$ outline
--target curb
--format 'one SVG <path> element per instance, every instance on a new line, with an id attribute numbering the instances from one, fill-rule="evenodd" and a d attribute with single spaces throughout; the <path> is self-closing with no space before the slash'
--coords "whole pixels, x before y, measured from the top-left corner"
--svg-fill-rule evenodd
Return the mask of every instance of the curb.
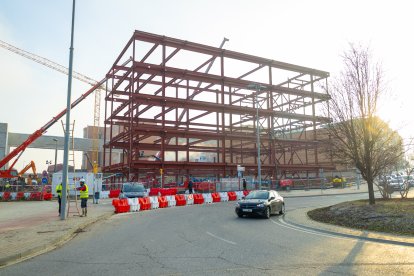
<path id="1" fill-rule="evenodd" d="M 366 191 L 360 191 L 362 192 L 351 192 L 343 193 L 327 194 L 323 194 L 305 195 L 284 195 L 280 194 L 285 198 L 294 198 L 307 197 L 311 197 L 328 196 L 337 196 L 342 195 L 359 194 L 365 194 L 369 193 Z M 379 191 L 375 191 L 373 192 L 377 192 Z"/>
<path id="2" fill-rule="evenodd" d="M 59 247 L 63 245 L 67 242 L 74 238 L 79 230 L 82 230 L 99 221 L 109 219 L 114 213 L 107 213 L 96 217 L 79 225 L 76 229 L 72 229 L 67 232 L 60 237 L 57 238 L 49 244 L 43 245 L 38 246 L 30 249 L 25 250 L 22 252 L 12 255 L 0 258 L 0 268 L 37 256 L 46 253 Z"/>

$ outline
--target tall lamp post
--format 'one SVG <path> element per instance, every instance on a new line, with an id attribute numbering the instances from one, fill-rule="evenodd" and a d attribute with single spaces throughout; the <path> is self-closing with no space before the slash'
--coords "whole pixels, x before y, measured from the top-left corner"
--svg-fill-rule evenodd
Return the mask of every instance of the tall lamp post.
<path id="1" fill-rule="evenodd" d="M 56 173 L 57 159 L 57 150 L 58 144 L 57 146 L 58 139 L 54 138 L 53 137 L 53 141 L 55 141 L 55 153 L 54 168 L 54 173 Z"/>
<path id="2" fill-rule="evenodd" d="M 68 170 L 69 138 L 70 119 L 71 101 L 72 74 L 73 68 L 72 69 L 73 62 L 73 44 L 74 32 L 75 10 L 75 0 L 73 0 L 72 13 L 71 38 L 69 61 L 68 83 L 67 102 L 66 123 L 64 143 L 63 171 L 62 172 L 62 189 L 61 208 L 62 212 L 61 213 L 61 220 L 66 220 L 66 204 L 67 198 L 68 176 Z"/>
<path id="3" fill-rule="evenodd" d="M 259 189 L 261 189 L 261 152 L 260 147 L 261 149 L 260 142 L 260 136 L 259 107 L 258 95 L 260 94 L 260 91 L 266 90 L 267 88 L 268 87 L 257 83 L 252 83 L 247 86 L 248 89 L 255 90 L 256 92 L 255 104 L 256 106 L 256 122 L 257 142 L 257 150 L 258 170 L 258 179 Z"/>

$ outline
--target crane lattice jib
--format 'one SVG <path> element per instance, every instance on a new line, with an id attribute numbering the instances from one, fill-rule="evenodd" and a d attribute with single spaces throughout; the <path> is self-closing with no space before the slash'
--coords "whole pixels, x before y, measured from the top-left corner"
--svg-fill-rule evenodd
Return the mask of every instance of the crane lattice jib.
<path id="1" fill-rule="evenodd" d="M 18 155 L 22 152 L 32 143 L 50 128 L 51 126 L 65 115 L 67 111 L 66 107 L 64 110 L 60 112 L 57 116 L 54 117 L 47 123 L 41 128 L 36 131 L 27 138 L 22 144 L 17 147 L 0 161 L 0 169 L 4 166 L 12 159 Z M 105 82 L 107 78 L 106 78 L 97 83 L 86 92 L 83 94 L 76 100 L 71 104 L 71 110 L 76 106 L 88 96 L 97 89 L 102 86 Z M 13 162 L 13 165 L 16 163 L 17 159 Z M 11 170 L 13 166 L 12 166 L 8 169 Z"/>

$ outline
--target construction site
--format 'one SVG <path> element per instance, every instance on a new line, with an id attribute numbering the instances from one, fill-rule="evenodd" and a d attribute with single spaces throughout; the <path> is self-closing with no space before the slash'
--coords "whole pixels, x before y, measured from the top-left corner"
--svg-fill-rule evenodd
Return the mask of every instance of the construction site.
<path id="1" fill-rule="evenodd" d="M 107 182 L 148 182 L 157 178 L 156 183 L 161 186 L 171 183 L 179 184 L 189 178 L 219 180 L 230 177 L 247 177 L 255 181 L 275 181 L 286 178 L 319 178 L 321 173 L 336 170 L 329 152 L 327 137 L 321 129 L 331 120 L 321 115 L 321 106 L 330 98 L 321 87 L 327 84 L 328 72 L 282 62 L 225 49 L 226 37 L 219 48 L 141 31 L 135 31 L 103 79 L 96 81 L 76 73 L 74 77 L 93 86 L 72 103 L 73 108 L 95 91 L 101 90 L 95 94 L 94 125 L 88 128 L 92 149 L 88 158 L 88 169 L 105 174 Z M 17 177 L 17 172 L 13 167 L 26 148 L 45 133 L 47 129 L 67 114 L 65 109 L 0 160 L 1 179 Z M 101 92 L 105 98 L 104 117 L 104 129 L 100 132 L 100 103 Z M 43 60 L 30 58 L 37 62 L 51 62 Z M 78 146 L 73 142 L 72 150 Z M 59 68 L 66 74 L 65 68 Z"/>

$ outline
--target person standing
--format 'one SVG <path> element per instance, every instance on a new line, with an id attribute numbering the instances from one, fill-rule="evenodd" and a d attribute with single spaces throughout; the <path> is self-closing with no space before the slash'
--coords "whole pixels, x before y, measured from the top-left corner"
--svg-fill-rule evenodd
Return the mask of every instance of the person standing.
<path id="1" fill-rule="evenodd" d="M 100 193 L 100 189 L 99 184 L 97 180 L 98 179 L 94 179 L 93 188 L 93 204 L 97 204 L 99 203 Z"/>
<path id="2" fill-rule="evenodd" d="M 190 178 L 188 185 L 189 194 L 192 194 L 193 192 L 193 183 L 191 179 Z"/>
<path id="3" fill-rule="evenodd" d="M 243 186 L 243 190 L 246 190 L 247 188 L 247 184 L 245 179 L 244 177 L 242 182 Z"/>
<path id="4" fill-rule="evenodd" d="M 86 184 L 84 179 L 82 178 L 80 181 L 80 187 L 76 188 L 76 189 L 80 191 L 80 195 L 81 203 L 82 214 L 81 217 L 87 216 L 87 202 L 89 195 L 89 190 L 87 184 Z"/>
<path id="5" fill-rule="evenodd" d="M 56 187 L 56 192 L 58 197 L 59 211 L 59 217 L 61 213 L 61 205 L 62 189 L 62 183 L 59 183 Z"/>

